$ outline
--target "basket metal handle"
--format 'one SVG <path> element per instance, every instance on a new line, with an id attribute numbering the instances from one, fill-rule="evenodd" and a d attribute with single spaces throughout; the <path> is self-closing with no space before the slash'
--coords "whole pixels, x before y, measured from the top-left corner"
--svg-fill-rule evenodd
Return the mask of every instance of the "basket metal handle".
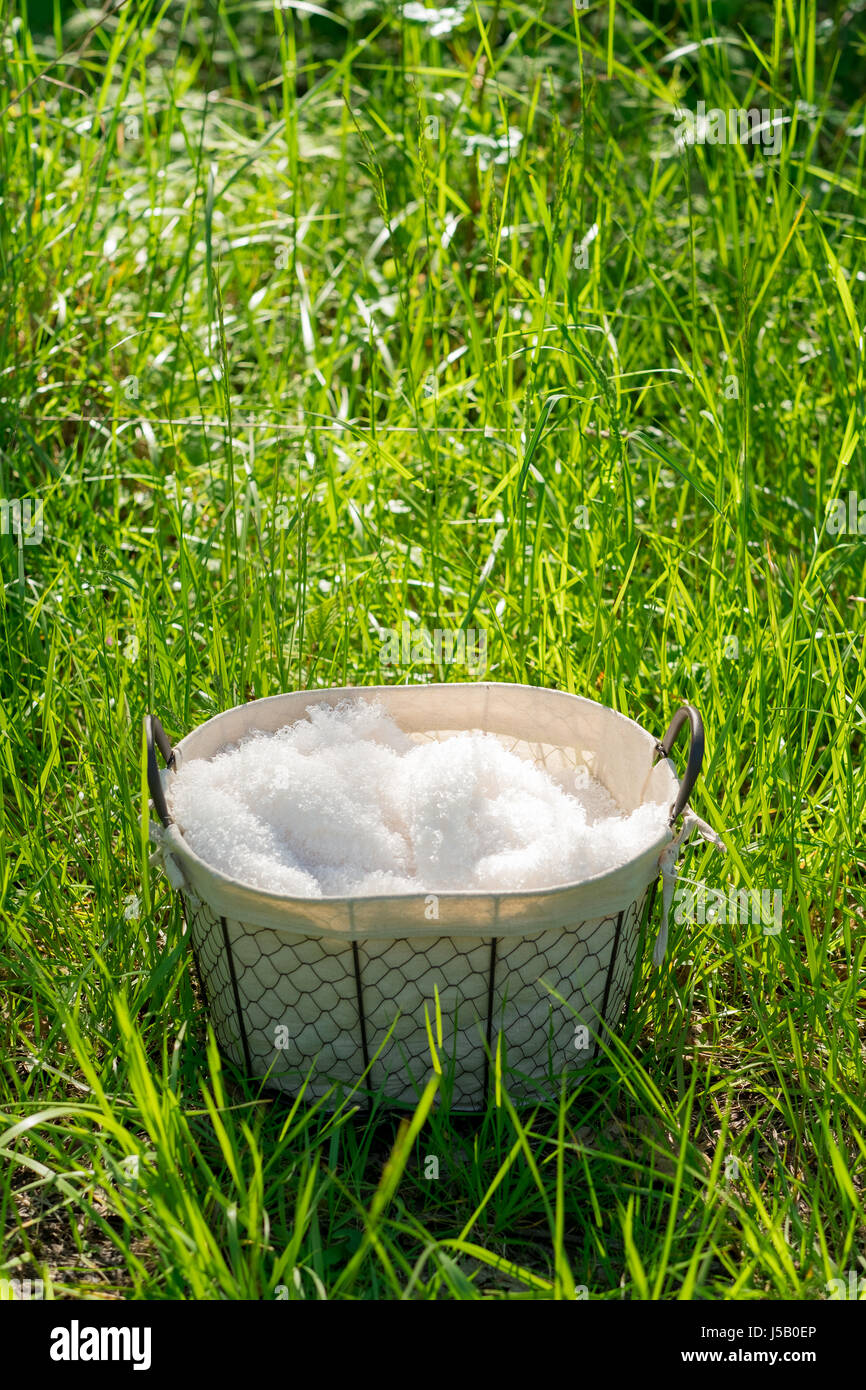
<path id="1" fill-rule="evenodd" d="M 148 785 L 151 799 L 163 825 L 167 827 L 171 821 L 160 778 L 155 748 L 156 743 L 168 769 L 174 765 L 174 751 L 160 721 L 155 715 L 147 714 L 144 718 L 144 726 L 147 750 L 147 769 Z"/>
<path id="2" fill-rule="evenodd" d="M 702 767 L 704 752 L 704 729 L 701 717 L 695 708 L 687 703 L 683 703 L 675 713 L 662 739 L 657 745 L 657 756 L 669 757 L 673 746 L 682 727 L 688 722 L 690 729 L 690 742 L 686 769 L 680 784 L 680 790 L 671 813 L 670 824 L 674 823 L 687 804 Z"/>

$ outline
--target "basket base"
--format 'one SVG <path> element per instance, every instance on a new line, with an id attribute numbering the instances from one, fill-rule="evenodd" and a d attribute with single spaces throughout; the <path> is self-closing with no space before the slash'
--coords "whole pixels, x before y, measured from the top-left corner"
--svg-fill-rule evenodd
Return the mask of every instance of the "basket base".
<path id="1" fill-rule="evenodd" d="M 455 1114 L 478 1114 L 489 1104 L 499 1066 L 512 1103 L 528 1106 L 559 1092 L 562 1078 L 575 1079 L 600 1054 L 599 1036 L 616 1027 L 630 1001 L 655 896 L 655 884 L 617 916 L 522 938 L 451 940 L 441 937 L 354 944 L 282 936 L 216 917 L 205 904 L 187 905 L 188 932 L 209 1014 L 223 1055 L 270 1095 L 296 1098 L 299 1093 L 330 1110 L 349 1103 L 413 1109 L 437 1064 L 442 1076 L 438 1101 Z"/>

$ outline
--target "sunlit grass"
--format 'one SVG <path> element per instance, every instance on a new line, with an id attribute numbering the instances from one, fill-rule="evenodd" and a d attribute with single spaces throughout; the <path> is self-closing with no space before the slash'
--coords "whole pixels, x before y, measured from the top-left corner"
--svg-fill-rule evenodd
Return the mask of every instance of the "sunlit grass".
<path id="1" fill-rule="evenodd" d="M 0 936 L 4 976 L 0 1193 L 4 1274 L 38 1274 L 53 1297 L 252 1298 L 817 1298 L 835 1274 L 862 1267 L 864 1246 L 863 857 L 866 552 L 861 534 L 827 529 L 828 502 L 866 488 L 863 464 L 863 103 L 851 32 L 779 0 L 773 6 L 651 7 L 605 6 L 481 7 L 443 35 L 373 3 L 348 6 L 331 22 L 294 7 L 123 5 L 109 18 L 67 7 L 31 28 L 24 7 L 2 6 L 0 162 L 0 499 L 40 498 L 45 532 L 38 546 L 0 537 Z M 683 871 L 708 886 L 782 889 L 784 929 L 673 922 L 666 966 L 643 974 L 632 1015 L 591 1072 L 527 1112 L 503 1098 L 478 1119 L 452 1117 L 428 1095 L 413 1118 L 271 1102 L 219 1060 L 196 1000 L 177 902 L 149 867 L 140 718 L 153 709 L 175 739 L 221 708 L 301 686 L 468 678 L 459 667 L 382 668 L 380 633 L 404 623 L 487 629 L 488 678 L 561 687 L 623 710 L 660 735 L 682 698 L 698 705 L 707 729 L 707 756 L 694 807 L 727 841 L 726 859 L 693 849 Z M 785 112 L 778 155 L 740 144 L 675 146 L 676 107 L 767 107 Z"/>

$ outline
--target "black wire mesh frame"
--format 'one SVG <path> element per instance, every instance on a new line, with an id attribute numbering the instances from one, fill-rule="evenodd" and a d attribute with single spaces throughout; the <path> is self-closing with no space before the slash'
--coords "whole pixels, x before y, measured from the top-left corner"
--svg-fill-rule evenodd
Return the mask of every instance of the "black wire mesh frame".
<path id="1" fill-rule="evenodd" d="M 232 987 L 235 1003 L 247 1074 L 252 1080 L 253 1076 L 253 1068 L 241 1003 L 235 964 L 225 917 L 220 917 L 225 948 L 227 956 Z"/>
<path id="2" fill-rule="evenodd" d="M 492 938 L 491 944 L 489 970 L 485 1059 L 483 1089 L 484 1100 L 489 1100 L 490 1088 L 490 1072 L 496 956 L 498 938 Z M 617 917 L 613 943 L 606 977 L 593 1059 L 597 1058 L 600 1046 L 602 1031 L 608 1027 L 607 1018 L 607 1009 L 611 986 L 618 957 L 621 932 L 625 912 L 622 908 Z M 636 970 L 640 966 L 641 950 L 639 945 L 636 961 Z M 657 879 L 653 885 L 653 895 L 657 886 Z M 629 1005 L 632 1000 L 629 992 Z M 633 974 L 632 987 L 635 978 Z"/>
<path id="3" fill-rule="evenodd" d="M 498 938 L 494 936 L 491 940 L 488 973 L 486 1040 L 483 1089 L 485 1099 L 489 1098 L 490 1084 L 490 1071 L 496 958 Z M 352 948 L 357 1002 L 364 1069 L 366 1073 L 370 1065 L 365 1011 L 364 1007 L 360 960 L 357 943 L 353 941 Z M 240 1010 L 239 1001 L 236 994 L 236 1005 Z M 605 996 L 606 1001 L 609 983 L 608 979 Z"/>
<path id="4" fill-rule="evenodd" d="M 659 878 L 657 877 L 653 882 L 649 890 L 647 902 L 641 914 L 641 921 L 631 981 L 627 998 L 625 1002 L 624 1011 L 626 1015 L 630 1014 L 632 1009 L 639 979 L 645 950 L 647 933 L 649 925 L 652 921 L 658 890 Z"/>
<path id="5" fill-rule="evenodd" d="M 485 1057 L 483 1087 L 482 1093 L 486 1103 L 489 1099 L 490 1089 L 490 1070 L 492 1039 L 492 1023 L 495 977 L 496 957 L 498 938 L 494 937 L 491 941 L 490 956 L 488 971 L 488 989 Z"/>
<path id="6" fill-rule="evenodd" d="M 226 918 L 219 917 L 238 1024 L 238 1034 L 242 1044 L 247 1078 L 255 1080 L 234 958 Z M 498 936 L 490 940 L 485 1038 L 486 1042 L 482 1095 L 486 1104 L 491 1094 L 492 1077 L 491 1070 L 494 1002 Z M 617 916 L 592 1059 L 597 1060 L 604 1031 L 612 1031 L 607 1015 L 610 992 L 618 958 L 625 908 Z M 648 904 L 641 916 L 642 920 L 632 975 L 624 1012 L 631 1010 L 645 949 L 647 926 L 651 922 L 658 892 L 658 877 L 649 888 Z M 352 949 L 361 1045 L 365 1074 L 370 1069 L 369 1046 L 360 959 L 357 943 L 352 941 Z M 182 895 L 183 915 L 191 947 L 195 969 L 207 1015 L 213 1015 L 200 965 L 193 932 L 187 916 L 185 900 Z M 276 1088 L 278 1096 L 283 1094 L 281 1088 Z"/>
<path id="7" fill-rule="evenodd" d="M 233 953 L 226 918 L 219 917 L 238 1023 L 238 1034 L 241 1040 L 248 1079 L 255 1079 Z M 498 937 L 491 939 L 488 972 L 485 1061 L 482 1093 L 486 1102 L 490 1097 L 493 1018 Z M 607 1013 L 611 987 L 617 962 L 625 908 L 617 916 L 609 964 L 606 975 L 593 1059 L 598 1057 L 603 1030 L 610 1030 Z M 370 1066 L 369 1047 L 358 944 L 352 941 L 352 951 L 361 1044 L 365 1074 Z M 189 926 L 184 905 L 183 914 L 191 946 L 196 973 L 208 1017 L 212 1013 L 198 958 L 192 931 Z M 645 940 L 645 931 L 641 931 L 627 1004 L 630 1009 L 640 968 Z M 650 890 L 649 908 L 644 921 L 650 921 L 659 883 L 655 879 Z"/>
<path id="8" fill-rule="evenodd" d="M 191 929 L 186 907 L 186 900 L 183 894 L 180 894 L 181 906 L 181 913 L 184 923 L 185 936 L 190 945 L 196 979 L 201 997 L 207 1014 L 210 1015 L 210 1008 L 206 988 L 193 933 Z"/>
<path id="9" fill-rule="evenodd" d="M 606 1016 L 611 984 L 618 953 L 622 926 L 625 909 L 621 909 L 617 917 L 616 924 L 609 965 L 606 978 L 595 1046 L 593 1053 L 593 1061 L 597 1058 L 600 1047 L 602 1032 L 607 1027 Z"/>
<path id="10" fill-rule="evenodd" d="M 364 1009 L 362 984 L 360 964 L 360 959 L 357 942 L 353 941 L 352 948 L 357 1000 L 363 1059 L 365 1074 L 368 1070 L 370 1063 L 369 1057 L 365 1010 Z"/>

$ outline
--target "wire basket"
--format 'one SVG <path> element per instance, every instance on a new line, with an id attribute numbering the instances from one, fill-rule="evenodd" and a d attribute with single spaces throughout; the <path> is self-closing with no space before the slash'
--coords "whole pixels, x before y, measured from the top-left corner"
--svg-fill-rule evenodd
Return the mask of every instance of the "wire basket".
<path id="1" fill-rule="evenodd" d="M 644 851 L 613 871 L 541 891 L 407 893 L 377 897 L 298 898 L 263 892 L 224 875 L 195 855 L 170 817 L 164 791 L 184 759 L 208 758 L 255 731 L 273 732 L 306 716 L 309 706 L 360 696 L 377 699 L 402 729 L 416 739 L 443 739 L 465 731 L 492 733 L 508 748 L 542 766 L 564 787 L 585 767 L 628 813 L 648 800 L 670 807 L 669 827 L 684 810 L 702 765 L 704 740 L 701 718 L 689 704 L 678 709 L 661 741 L 632 720 L 603 705 L 559 691 L 504 683 L 483 682 L 297 691 L 238 706 L 203 723 L 172 748 L 157 717 L 145 716 L 150 794 L 164 828 L 155 830 L 165 871 L 183 897 L 187 929 L 204 997 L 221 1051 L 239 1068 L 273 1088 L 336 1105 L 348 1090 L 414 1105 L 433 1069 L 442 1072 L 441 1091 L 455 1111 L 483 1109 L 498 1068 L 514 1101 L 527 1103 L 591 1060 L 631 999 L 663 853 L 674 838 L 670 827 Z M 687 768 L 681 783 L 668 754 L 686 722 L 692 729 Z M 159 772 L 154 744 L 167 763 Z"/>

